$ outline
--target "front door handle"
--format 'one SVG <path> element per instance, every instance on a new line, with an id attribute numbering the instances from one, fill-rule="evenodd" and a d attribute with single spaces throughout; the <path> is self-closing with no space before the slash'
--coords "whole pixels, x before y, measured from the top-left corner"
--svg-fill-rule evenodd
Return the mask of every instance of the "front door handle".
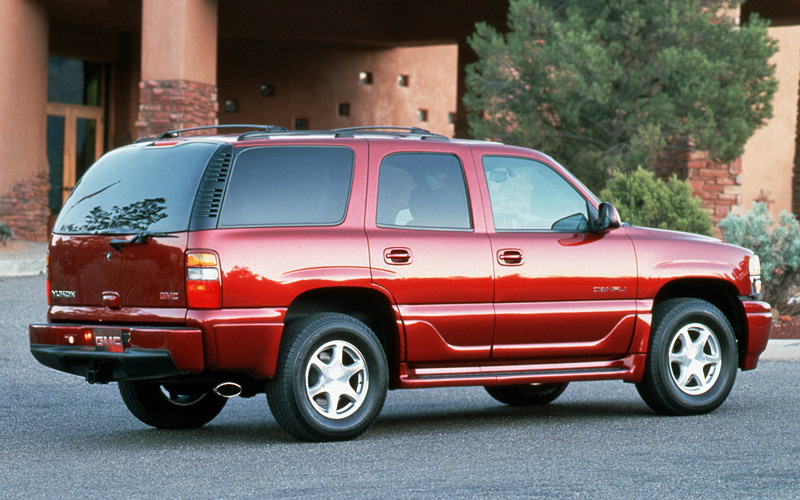
<path id="1" fill-rule="evenodd" d="M 519 249 L 502 249 L 497 252 L 497 259 L 500 265 L 511 266 L 521 266 L 524 262 L 523 252 Z"/>
<path id="2" fill-rule="evenodd" d="M 413 261 L 411 250 L 407 248 L 401 248 L 388 248 L 384 250 L 384 259 L 387 264 L 394 265 L 408 265 Z"/>

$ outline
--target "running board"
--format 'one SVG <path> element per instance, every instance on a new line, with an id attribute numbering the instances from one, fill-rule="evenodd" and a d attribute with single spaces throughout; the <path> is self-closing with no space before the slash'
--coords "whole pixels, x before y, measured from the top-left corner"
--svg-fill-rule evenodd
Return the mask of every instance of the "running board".
<path id="1" fill-rule="evenodd" d="M 558 363 L 531 363 L 507 365 L 490 364 L 463 366 L 437 366 L 402 363 L 400 369 L 400 388 L 406 388 L 465 386 L 507 385 L 617 379 L 629 382 L 639 382 L 642 377 L 646 355 L 636 353 L 617 360 Z"/>

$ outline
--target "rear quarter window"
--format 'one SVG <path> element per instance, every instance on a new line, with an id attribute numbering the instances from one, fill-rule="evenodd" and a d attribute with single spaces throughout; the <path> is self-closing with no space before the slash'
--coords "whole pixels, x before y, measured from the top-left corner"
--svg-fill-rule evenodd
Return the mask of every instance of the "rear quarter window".
<path id="1" fill-rule="evenodd" d="M 341 223 L 345 217 L 352 181 L 354 162 L 354 153 L 350 148 L 319 146 L 270 146 L 243 150 L 237 155 L 226 191 L 219 223 L 219 227 L 260 226 L 308 226 L 335 225 Z"/>

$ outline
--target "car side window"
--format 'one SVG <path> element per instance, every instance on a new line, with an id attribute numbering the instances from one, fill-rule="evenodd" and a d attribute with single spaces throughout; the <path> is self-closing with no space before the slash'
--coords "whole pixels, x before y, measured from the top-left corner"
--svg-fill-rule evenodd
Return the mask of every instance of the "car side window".
<path id="1" fill-rule="evenodd" d="M 381 164 L 379 176 L 376 224 L 381 227 L 448 230 L 472 230 L 472 224 L 464 175 L 461 161 L 455 155 L 445 154 L 399 153 L 385 157 Z"/>
<path id="2" fill-rule="evenodd" d="M 588 208 L 586 199 L 565 179 L 557 172 L 545 164 L 531 159 L 499 156 L 485 156 L 482 161 L 489 192 L 495 231 L 538 231 L 579 232 L 588 230 Z"/>
<path id="3" fill-rule="evenodd" d="M 354 165 L 354 154 L 351 149 L 342 147 L 272 146 L 242 150 L 235 161 L 224 199 L 219 225 L 223 227 L 252 226 L 315 226 L 336 225 L 344 220 L 349 198 Z"/>

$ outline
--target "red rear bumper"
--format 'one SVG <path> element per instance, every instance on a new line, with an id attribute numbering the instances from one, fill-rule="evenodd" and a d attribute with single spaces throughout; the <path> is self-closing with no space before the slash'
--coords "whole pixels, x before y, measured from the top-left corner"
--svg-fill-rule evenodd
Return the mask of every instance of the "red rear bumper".
<path id="1" fill-rule="evenodd" d="M 165 377 L 202 372 L 204 368 L 203 339 L 200 329 L 182 328 L 158 328 L 136 327 L 112 328 L 70 324 L 29 325 L 30 350 L 33 356 L 41 363 L 51 368 L 85 377 L 90 382 L 103 382 Z"/>

